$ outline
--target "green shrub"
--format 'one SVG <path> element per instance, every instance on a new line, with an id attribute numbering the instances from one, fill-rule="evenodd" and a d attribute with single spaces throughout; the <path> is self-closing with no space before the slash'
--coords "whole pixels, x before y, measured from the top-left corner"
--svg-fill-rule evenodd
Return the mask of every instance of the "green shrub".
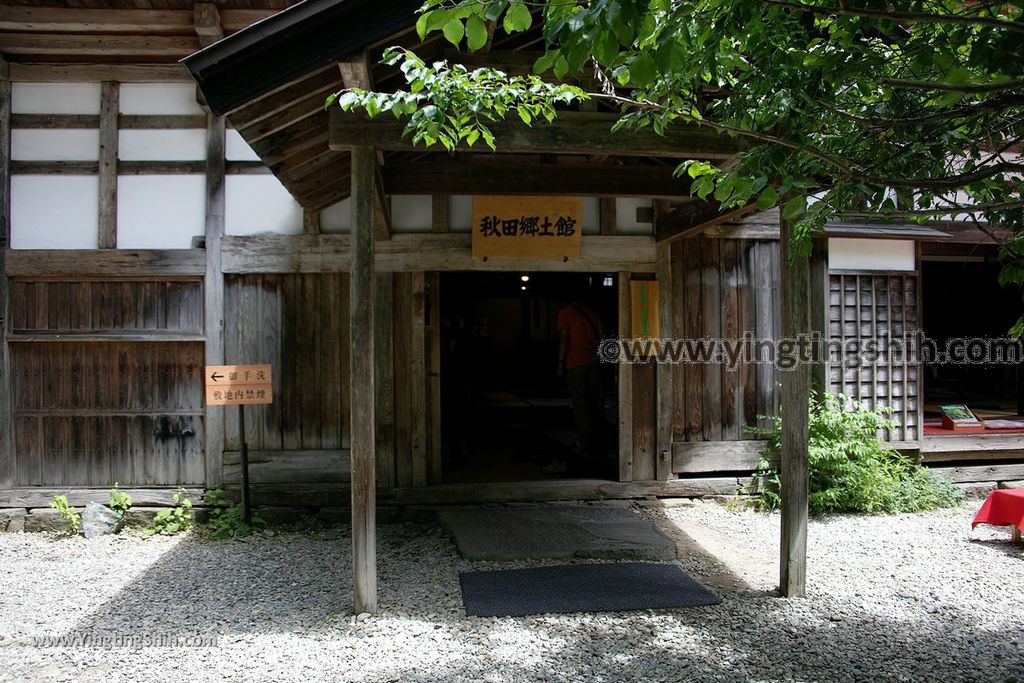
<path id="1" fill-rule="evenodd" d="M 153 522 L 145 528 L 143 533 L 147 535 L 161 534 L 172 535 L 189 528 L 192 522 L 191 511 L 193 503 L 185 494 L 184 489 L 179 488 L 172 497 L 173 507 L 161 509 L 154 515 Z"/>
<path id="2" fill-rule="evenodd" d="M 116 483 L 110 491 L 107 507 L 116 512 L 123 517 L 126 512 L 132 506 L 133 501 L 130 495 L 118 489 L 118 483 Z"/>
<path id="3" fill-rule="evenodd" d="M 66 495 L 57 495 L 51 500 L 50 507 L 56 509 L 61 519 L 65 520 L 69 526 L 69 533 L 73 535 L 78 533 L 81 526 L 81 516 L 74 508 L 69 505 Z"/>
<path id="4" fill-rule="evenodd" d="M 955 505 L 962 501 L 963 493 L 950 482 L 937 477 L 913 460 L 892 449 L 877 437 L 877 432 L 897 427 L 889 418 L 891 409 L 869 410 L 841 395 L 826 394 L 820 400 L 811 395 L 808 428 L 809 463 L 809 507 L 811 514 L 854 512 L 911 512 Z M 782 419 L 773 417 L 773 427 L 757 431 L 768 439 L 755 476 L 755 484 L 746 492 L 758 495 L 761 509 L 778 509 L 780 502 L 779 464 L 781 456 Z"/>
<path id="5" fill-rule="evenodd" d="M 245 523 L 241 506 L 226 497 L 220 488 L 204 490 L 203 497 L 204 504 L 208 509 L 207 519 L 202 528 L 203 535 L 212 539 L 220 539 L 250 535 L 256 530 L 265 526 L 265 521 L 256 516 L 251 516 L 251 524 Z"/>

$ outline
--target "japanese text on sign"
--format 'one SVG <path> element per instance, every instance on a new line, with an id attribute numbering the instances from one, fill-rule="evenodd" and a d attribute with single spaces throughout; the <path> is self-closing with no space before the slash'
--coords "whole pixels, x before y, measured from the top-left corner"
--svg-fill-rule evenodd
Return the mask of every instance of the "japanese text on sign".
<path id="1" fill-rule="evenodd" d="M 474 259 L 536 258 L 541 259 L 578 259 L 582 227 L 582 198 L 565 197 L 502 196 L 498 197 L 478 196 L 474 198 L 472 250 Z"/>
<path id="2" fill-rule="evenodd" d="M 237 365 L 207 366 L 205 372 L 206 400 L 208 405 L 268 404 L 272 402 L 272 368 L 268 363 L 259 365 Z"/>
<path id="3" fill-rule="evenodd" d="M 632 337 L 637 338 L 659 338 L 659 310 L 658 306 L 659 294 L 658 281 L 631 281 Z"/>

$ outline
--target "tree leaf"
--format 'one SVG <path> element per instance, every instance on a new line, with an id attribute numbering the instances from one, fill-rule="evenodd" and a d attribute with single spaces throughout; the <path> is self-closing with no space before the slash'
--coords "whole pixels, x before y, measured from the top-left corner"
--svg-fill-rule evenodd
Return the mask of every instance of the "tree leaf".
<path id="1" fill-rule="evenodd" d="M 518 0 L 514 0 L 509 7 L 503 20 L 503 27 L 506 33 L 512 33 L 528 30 L 532 24 L 532 15 L 526 5 L 522 2 Z"/>
<path id="2" fill-rule="evenodd" d="M 456 47 L 458 47 L 464 35 L 464 26 L 461 20 L 456 18 L 454 18 L 445 23 L 442 29 L 445 38 Z"/>
<path id="3" fill-rule="evenodd" d="M 476 15 L 472 15 L 466 20 L 465 29 L 468 50 L 474 51 L 478 50 L 486 44 L 488 38 L 486 25 L 482 19 Z"/>

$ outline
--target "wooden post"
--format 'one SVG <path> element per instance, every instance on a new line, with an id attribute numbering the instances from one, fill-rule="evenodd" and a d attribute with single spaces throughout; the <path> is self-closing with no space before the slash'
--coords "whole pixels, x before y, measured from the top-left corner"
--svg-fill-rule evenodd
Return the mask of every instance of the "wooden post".
<path id="1" fill-rule="evenodd" d="M 119 83 L 104 80 L 101 85 L 101 95 L 99 125 L 99 154 L 98 173 L 99 193 L 98 248 L 103 249 L 112 249 L 117 247 L 117 203 Z"/>
<path id="2" fill-rule="evenodd" d="M 374 218 L 376 158 L 372 147 L 353 147 L 351 153 L 352 231 L 351 235 L 352 265 L 350 290 L 351 418 L 351 475 L 353 576 L 354 607 L 356 613 L 375 613 L 377 608 L 376 546 L 375 531 L 375 428 L 374 321 L 375 278 L 374 265 Z"/>
<path id="3" fill-rule="evenodd" d="M 0 488 L 11 488 L 13 480 L 14 459 L 13 416 L 13 394 L 11 390 L 9 349 L 7 344 L 9 296 L 6 262 L 6 251 L 10 243 L 10 187 L 11 123 L 11 98 L 12 92 L 7 62 L 0 56 Z"/>
<path id="4" fill-rule="evenodd" d="M 797 362 L 792 369 L 781 371 L 782 454 L 781 459 L 781 545 L 780 590 L 785 597 L 804 597 L 806 589 L 806 557 L 808 505 L 808 400 L 811 367 L 808 363 Z M 809 260 L 793 252 L 793 224 L 780 216 L 780 288 L 781 338 L 794 339 L 810 332 Z"/>
<path id="5" fill-rule="evenodd" d="M 204 284 L 204 316 L 206 364 L 213 365 L 224 364 L 224 279 L 221 260 L 221 240 L 224 234 L 225 188 L 225 121 L 224 116 L 209 116 L 206 168 L 206 214 L 205 218 L 206 270 Z M 206 483 L 209 488 L 219 486 L 223 480 L 222 465 L 224 442 L 224 409 L 220 406 L 207 406 L 205 413 L 205 427 Z"/>
<path id="6" fill-rule="evenodd" d="M 823 342 L 828 341 L 829 288 L 827 258 L 827 238 L 820 237 L 814 239 L 809 269 L 809 278 L 810 288 L 809 297 L 811 331 L 819 333 Z M 828 365 L 827 350 L 824 343 L 819 347 L 825 356 L 817 359 L 811 370 L 811 387 L 819 396 L 828 391 Z"/>
<path id="7" fill-rule="evenodd" d="M 620 361 L 617 367 L 618 385 L 619 467 L 619 481 L 625 482 L 633 480 L 633 381 L 634 365 Z M 631 311 L 630 272 L 619 272 L 617 280 L 618 288 L 618 335 L 620 339 L 627 339 L 631 332 Z"/>
<path id="8" fill-rule="evenodd" d="M 673 395 L 672 388 L 673 365 L 666 362 L 658 362 L 656 370 L 656 458 L 655 479 L 666 480 L 672 478 Z M 674 307 L 672 299 L 673 288 L 671 274 L 671 244 L 667 242 L 657 244 L 657 254 L 656 275 L 658 283 L 659 301 L 659 325 L 661 329 L 660 337 L 666 338 L 671 335 L 665 331 L 670 330 Z M 660 213 L 656 213 L 655 222 Z"/>

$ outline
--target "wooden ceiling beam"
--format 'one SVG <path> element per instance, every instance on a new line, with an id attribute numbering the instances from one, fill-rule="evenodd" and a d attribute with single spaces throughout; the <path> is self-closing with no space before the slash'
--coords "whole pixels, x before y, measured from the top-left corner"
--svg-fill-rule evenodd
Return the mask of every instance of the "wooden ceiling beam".
<path id="1" fill-rule="evenodd" d="M 755 203 L 722 211 L 720 204 L 716 201 L 694 199 L 681 205 L 671 208 L 667 212 L 655 214 L 655 237 L 657 242 L 668 242 L 698 236 L 708 229 L 738 219 L 757 211 Z"/>
<path id="2" fill-rule="evenodd" d="M 121 83 L 160 82 L 194 83 L 186 68 L 180 64 L 156 64 L 134 63 L 130 64 L 52 63 L 10 63 L 10 76 L 12 81 L 53 83 L 72 82 L 96 82 L 104 80 L 112 80 Z"/>
<path id="3" fill-rule="evenodd" d="M 334 85 L 315 91 L 300 99 L 295 101 L 293 105 L 261 120 L 238 129 L 250 145 L 319 113 L 324 110 L 327 95 L 337 89 L 337 82 Z"/>
<path id="4" fill-rule="evenodd" d="M 551 124 L 543 123 L 530 127 L 515 118 L 488 124 L 495 137 L 497 148 L 503 152 L 587 154 L 610 154 L 628 156 L 663 156 L 679 158 L 729 159 L 741 150 L 741 143 L 734 139 L 699 126 L 676 124 L 668 126 L 664 135 L 658 135 L 649 127 L 612 132 L 611 128 L 619 118 L 617 114 L 597 112 L 561 112 Z M 330 110 L 330 144 L 333 149 L 343 150 L 359 143 L 386 150 L 416 150 L 410 136 L 403 136 L 405 121 L 386 116 L 371 120 L 362 115 L 343 111 L 336 107 Z M 463 143 L 459 150 L 474 151 Z"/>
<path id="5" fill-rule="evenodd" d="M 113 35 L 97 35 L 91 34 L 77 35 L 53 33 L 1 33 L 0 38 L 0 52 L 13 55 L 52 56 L 90 56 L 107 57 L 116 56 L 165 57 L 180 58 L 198 50 L 200 46 L 197 36 Z"/>
<path id="6" fill-rule="evenodd" d="M 147 33 L 191 35 L 194 31 L 194 11 L 184 10 L 132 9 L 94 9 L 10 5 L 0 7 L 0 31 L 59 33 Z M 232 33 L 275 14 L 277 10 L 224 9 L 220 11 L 222 25 L 225 33 Z"/>
<path id="7" fill-rule="evenodd" d="M 207 47 L 218 41 L 224 37 L 224 32 L 221 21 L 221 16 L 217 5 L 211 2 L 196 2 L 193 7 L 193 21 L 195 33 L 198 37 L 200 47 Z"/>
<path id="8" fill-rule="evenodd" d="M 297 100 L 313 93 L 322 93 L 325 99 L 328 93 L 340 88 L 340 81 L 335 66 L 331 66 L 314 72 L 300 79 L 293 81 L 282 87 L 228 113 L 228 117 L 239 129 L 244 128 L 291 108 Z"/>

